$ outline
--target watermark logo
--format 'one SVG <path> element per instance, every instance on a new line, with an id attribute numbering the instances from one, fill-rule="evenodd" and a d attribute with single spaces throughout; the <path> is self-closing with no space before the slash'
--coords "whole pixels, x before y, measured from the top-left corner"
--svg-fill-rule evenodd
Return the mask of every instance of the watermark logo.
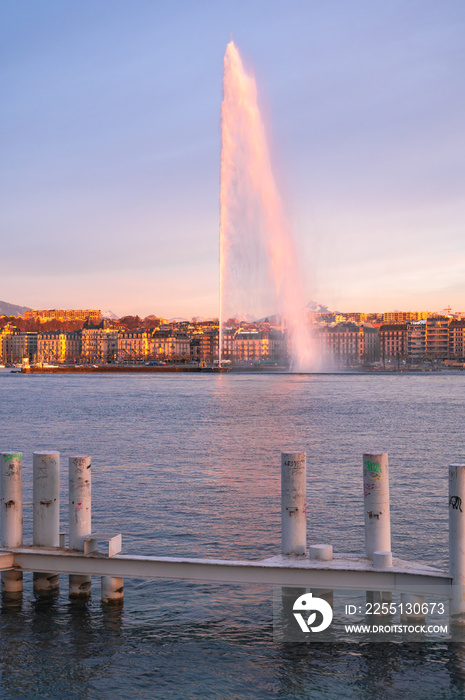
<path id="1" fill-rule="evenodd" d="M 314 598 L 312 593 L 306 593 L 297 598 L 293 606 L 293 614 L 299 625 L 301 630 L 306 633 L 310 632 L 320 632 L 328 628 L 332 621 L 333 617 L 333 612 L 331 606 L 323 598 Z M 317 612 L 321 613 L 322 617 L 322 622 L 316 626 L 313 626 L 317 618 Z M 302 611 L 307 614 L 310 613 L 305 621 Z"/>

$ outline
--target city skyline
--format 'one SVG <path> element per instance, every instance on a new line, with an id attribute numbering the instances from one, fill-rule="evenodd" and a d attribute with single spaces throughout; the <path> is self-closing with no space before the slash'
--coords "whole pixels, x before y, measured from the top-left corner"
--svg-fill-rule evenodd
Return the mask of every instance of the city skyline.
<path id="1" fill-rule="evenodd" d="M 232 33 L 249 69 L 256 73 L 260 101 L 265 107 L 277 174 L 306 275 L 307 296 L 330 308 L 372 312 L 399 309 L 464 311 L 465 238 L 463 234 L 465 144 L 462 125 L 465 117 L 461 71 L 464 60 L 465 7 L 457 0 L 445 6 L 411 0 L 376 7 L 361 0 L 320 5 L 315 3 L 199 3 L 102 2 L 93 7 L 49 0 L 38 5 L 0 2 L 3 65 L 0 82 L 5 99 L 2 124 L 2 299 L 31 308 L 102 308 L 118 315 L 155 313 L 167 317 L 218 316 L 218 265 L 220 117 L 222 56 Z"/>
<path id="2" fill-rule="evenodd" d="M 198 314 L 188 318 L 181 316 L 169 318 L 153 312 L 143 316 L 136 313 L 129 313 L 119 317 L 110 310 L 92 309 L 67 309 L 57 307 L 53 309 L 34 309 L 6 303 L 0 300 L 0 320 L 8 326 L 10 318 L 28 321 L 74 321 L 98 323 L 103 320 L 113 322 L 128 320 L 153 323 L 155 321 L 173 323 L 180 322 L 205 323 L 214 323 L 219 326 L 219 317 L 204 317 Z M 331 317 L 349 320 L 357 318 L 361 321 L 391 322 L 394 318 L 396 322 L 413 321 L 429 318 L 452 318 L 465 320 L 465 311 L 455 311 L 450 306 L 439 311 L 424 309 L 420 310 L 408 309 L 385 309 L 371 312 L 361 309 L 330 309 L 325 306 L 315 304 L 307 307 L 307 321 L 312 323 L 312 319 Z M 261 318 L 246 318 L 239 315 L 224 320 L 226 325 L 251 325 L 263 323 L 269 323 L 281 326 L 280 314 L 276 314 Z"/>

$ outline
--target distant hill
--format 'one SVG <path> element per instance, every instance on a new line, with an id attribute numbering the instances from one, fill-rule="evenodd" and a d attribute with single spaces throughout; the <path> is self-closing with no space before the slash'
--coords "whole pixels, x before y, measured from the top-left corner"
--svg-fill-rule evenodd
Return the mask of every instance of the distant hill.
<path id="1" fill-rule="evenodd" d="M 25 307 L 9 303 L 4 301 L 0 301 L 0 315 L 11 316 L 23 316 L 24 312 L 30 310 L 30 307 Z"/>

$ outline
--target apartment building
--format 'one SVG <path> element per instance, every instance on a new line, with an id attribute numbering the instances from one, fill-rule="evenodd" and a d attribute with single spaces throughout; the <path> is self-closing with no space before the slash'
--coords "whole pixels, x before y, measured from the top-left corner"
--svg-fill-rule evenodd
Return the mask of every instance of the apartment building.
<path id="1" fill-rule="evenodd" d="M 149 344 L 149 354 L 151 358 L 159 359 L 163 360 L 172 358 L 175 354 L 174 335 L 170 330 L 159 330 L 153 332 L 153 334 Z"/>
<path id="2" fill-rule="evenodd" d="M 28 358 L 30 362 L 34 362 L 37 351 L 37 332 L 22 332 L 14 330 L 2 334 L 2 360 L 8 363 L 21 363 L 24 358 Z"/>
<path id="3" fill-rule="evenodd" d="M 219 343 L 219 329 L 206 330 L 200 337 L 200 360 L 209 364 L 213 364 L 218 359 Z"/>
<path id="4" fill-rule="evenodd" d="M 284 362 L 287 356 L 287 336 L 281 331 L 273 329 L 244 329 L 229 328 L 224 330 L 222 337 L 222 359 L 240 363 L 263 362 Z"/>
<path id="5" fill-rule="evenodd" d="M 108 328 L 96 327 L 94 328 L 84 328 L 82 331 L 82 361 L 88 363 L 106 363 L 113 362 L 117 359 L 118 345 L 118 331 Z"/>
<path id="6" fill-rule="evenodd" d="M 124 363 L 140 361 L 148 358 L 150 354 L 152 334 L 148 331 L 144 330 L 136 331 L 123 331 L 118 333 L 117 342 L 117 360 Z"/>
<path id="7" fill-rule="evenodd" d="M 333 326 L 321 327 L 317 329 L 315 335 L 322 355 L 327 356 L 340 367 L 349 367 L 377 361 L 380 355 L 379 332 L 375 327 L 367 324 L 358 324 L 350 322 L 344 322 Z"/>
<path id="8" fill-rule="evenodd" d="M 412 322 L 407 324 L 407 349 L 408 359 L 411 364 L 418 364 L 424 361 L 426 357 L 426 320 Z"/>
<path id="9" fill-rule="evenodd" d="M 12 362 L 11 358 L 8 358 L 7 352 L 7 341 L 8 336 L 16 332 L 16 329 L 11 327 L 9 324 L 0 330 L 0 359 L 4 362 Z"/>
<path id="10" fill-rule="evenodd" d="M 407 343 L 408 337 L 407 324 L 384 324 L 379 328 L 380 338 L 380 355 L 383 362 L 395 360 L 398 362 L 406 360 L 408 354 Z"/>
<path id="11" fill-rule="evenodd" d="M 462 319 L 458 320 L 453 319 L 450 323 L 449 328 L 449 358 L 461 362 L 465 362 L 465 320 Z"/>
<path id="12" fill-rule="evenodd" d="M 81 332 L 50 331 L 37 334 L 37 348 L 36 361 L 41 362 L 52 363 L 56 362 L 63 363 L 75 361 L 80 358 L 82 349 L 82 343 Z"/>
<path id="13" fill-rule="evenodd" d="M 431 317 L 426 320 L 425 335 L 425 339 L 426 359 L 433 361 L 437 361 L 447 359 L 449 352 L 449 329 L 450 319 L 446 317 Z"/>

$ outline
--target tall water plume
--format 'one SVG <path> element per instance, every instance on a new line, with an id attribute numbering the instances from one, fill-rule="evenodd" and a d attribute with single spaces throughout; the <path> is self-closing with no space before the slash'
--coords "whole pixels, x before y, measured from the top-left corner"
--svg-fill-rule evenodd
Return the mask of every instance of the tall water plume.
<path id="1" fill-rule="evenodd" d="M 297 257 L 291 228 L 287 220 L 273 173 L 264 125 L 257 102 L 257 91 L 254 77 L 246 73 L 235 44 L 231 41 L 227 46 L 224 58 L 223 95 L 221 114 L 222 147 L 221 154 L 220 217 L 220 354 L 224 323 L 231 317 L 245 320 L 279 313 L 289 332 L 292 370 L 303 371 L 312 369 L 312 348 L 306 315 L 301 272 Z"/>

